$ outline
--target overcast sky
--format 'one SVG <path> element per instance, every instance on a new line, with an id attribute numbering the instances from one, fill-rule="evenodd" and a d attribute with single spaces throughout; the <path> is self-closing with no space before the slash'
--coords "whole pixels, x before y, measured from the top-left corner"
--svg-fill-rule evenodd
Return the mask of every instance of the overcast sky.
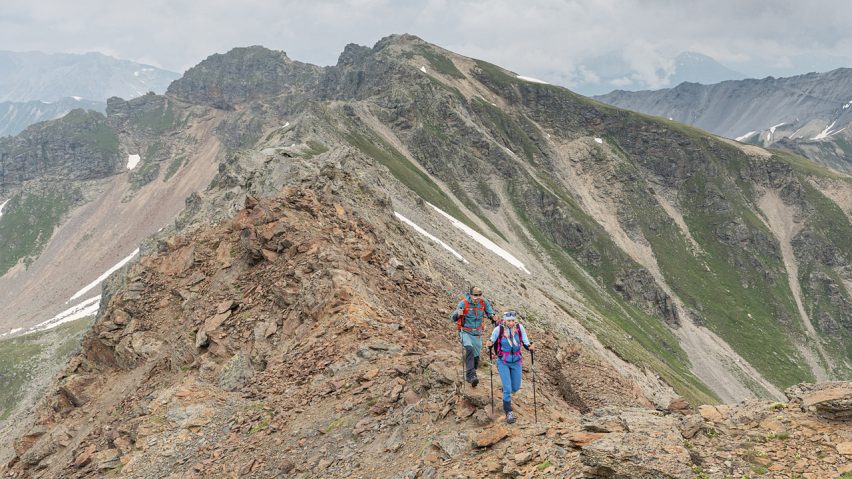
<path id="1" fill-rule="evenodd" d="M 666 86 L 674 73 L 673 57 L 683 51 L 694 51 L 713 57 L 724 65 L 749 76 L 787 75 L 852 66 L 852 1 L 683 0 L 528 0 L 460 1 L 320 0 L 305 1 L 239 0 L 108 0 L 3 0 L 0 15 L 0 49 L 18 51 L 33 50 L 76 53 L 96 51 L 181 72 L 210 55 L 236 47 L 257 44 L 286 51 L 292 59 L 323 65 L 333 64 L 347 42 L 372 46 L 378 39 L 392 33 L 411 33 L 458 53 L 484 59 L 516 71 L 570 87 L 614 81 L 611 72 L 653 88 Z"/>

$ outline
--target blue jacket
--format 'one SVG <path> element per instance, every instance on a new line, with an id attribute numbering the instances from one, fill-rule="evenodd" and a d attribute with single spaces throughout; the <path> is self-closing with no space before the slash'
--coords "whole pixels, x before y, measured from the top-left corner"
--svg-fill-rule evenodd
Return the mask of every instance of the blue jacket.
<path id="1" fill-rule="evenodd" d="M 493 317 L 494 313 L 493 309 L 489 301 L 483 297 L 477 298 L 476 300 L 472 299 L 469 293 L 465 293 L 465 299 L 460 301 L 457 307 L 450 317 L 453 322 L 457 322 L 459 317 L 465 309 L 465 300 L 469 303 L 467 314 L 464 316 L 462 324 L 463 331 L 478 336 L 481 332 L 484 316 Z"/>
<path id="2" fill-rule="evenodd" d="M 512 363 L 521 361 L 520 347 L 529 348 L 530 343 L 523 325 L 519 324 L 511 333 L 514 344 L 514 347 L 504 335 L 500 335 L 500 326 L 495 327 L 491 334 L 490 341 L 495 344 L 500 341 L 499 345 L 501 353 L 499 359 L 505 363 Z"/>

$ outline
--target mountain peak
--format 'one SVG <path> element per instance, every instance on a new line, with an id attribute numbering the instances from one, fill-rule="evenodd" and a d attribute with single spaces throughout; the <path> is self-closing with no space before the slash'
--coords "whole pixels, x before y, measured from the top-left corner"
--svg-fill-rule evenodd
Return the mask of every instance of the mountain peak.
<path id="1" fill-rule="evenodd" d="M 320 68 L 315 66 L 293 61 L 282 51 L 271 50 L 261 46 L 236 47 L 224 54 L 213 54 L 194 67 L 190 68 L 181 78 L 170 85 L 167 92 L 177 98 L 188 102 L 205 104 L 221 109 L 231 109 L 236 104 L 260 97 L 276 95 L 293 85 L 315 84 Z"/>

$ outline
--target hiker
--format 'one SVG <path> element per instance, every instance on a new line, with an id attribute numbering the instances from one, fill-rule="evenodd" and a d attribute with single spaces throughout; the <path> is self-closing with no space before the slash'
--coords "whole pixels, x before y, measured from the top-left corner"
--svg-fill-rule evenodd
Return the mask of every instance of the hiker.
<path id="1" fill-rule="evenodd" d="M 472 387 L 476 387 L 479 381 L 476 375 L 482 343 L 481 336 L 484 330 L 484 317 L 487 316 L 493 324 L 495 314 L 489 301 L 483 297 L 481 288 L 473 286 L 464 296 L 451 316 L 451 320 L 457 323 L 457 328 L 460 340 L 465 352 L 464 360 L 465 366 L 465 381 L 469 382 Z"/>
<path id="2" fill-rule="evenodd" d="M 532 352 L 536 349 L 529 341 L 525 329 L 519 322 L 515 311 L 508 311 L 503 314 L 500 324 L 494 328 L 487 344 L 488 349 L 494 346 L 497 359 L 497 367 L 503 390 L 503 408 L 506 415 L 507 423 L 511 424 L 515 422 L 511 404 L 511 396 L 520 389 L 521 383 L 522 367 L 521 346 Z"/>

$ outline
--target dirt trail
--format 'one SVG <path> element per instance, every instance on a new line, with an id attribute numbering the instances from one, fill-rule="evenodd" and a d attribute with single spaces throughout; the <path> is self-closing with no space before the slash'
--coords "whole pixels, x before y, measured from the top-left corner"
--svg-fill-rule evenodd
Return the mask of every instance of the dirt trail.
<path id="1" fill-rule="evenodd" d="M 798 265 L 791 243 L 796 234 L 802 229 L 802 225 L 794 219 L 800 214 L 796 209 L 785 205 L 776 190 L 767 189 L 759 201 L 759 206 L 765 217 L 767 225 L 776 237 L 779 242 L 790 288 L 806 333 L 815 346 L 821 358 L 815 357 L 812 351 L 803 344 L 797 345 L 818 381 L 828 380 L 828 376 L 819 359 L 828 361 L 830 357 L 825 351 L 802 302 L 802 294 L 798 276 Z"/>

